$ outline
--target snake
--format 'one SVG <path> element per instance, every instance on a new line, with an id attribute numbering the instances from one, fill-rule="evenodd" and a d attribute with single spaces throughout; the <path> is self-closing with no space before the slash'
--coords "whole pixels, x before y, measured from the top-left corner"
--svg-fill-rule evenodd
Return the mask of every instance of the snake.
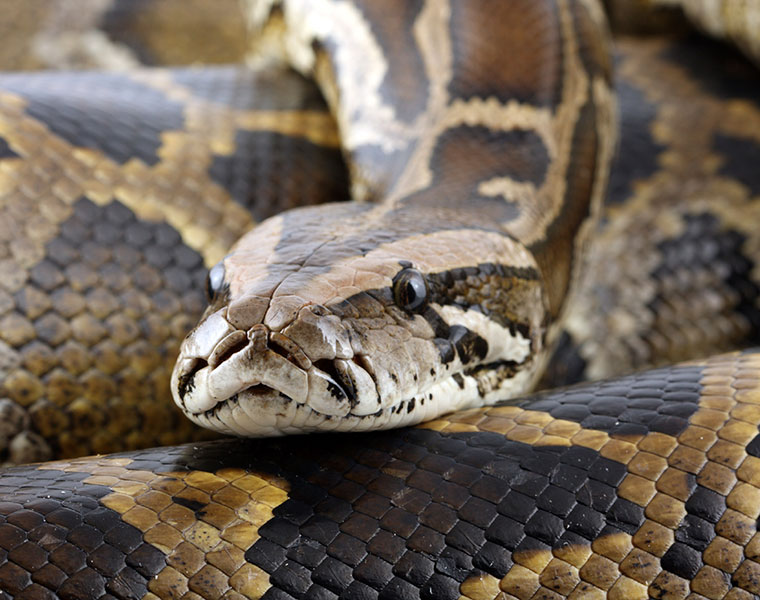
<path id="1" fill-rule="evenodd" d="M 751 350 L 701 357 L 756 341 L 757 327 L 756 139 L 760 139 L 757 70 L 734 52 L 700 37 L 617 38 L 615 95 L 605 20 L 598 2 L 418 2 L 382 9 L 368 2 L 251 2 L 245 17 L 259 39 L 248 57 L 254 67 L 124 68 L 125 46 L 105 54 L 100 36 L 87 60 L 116 60 L 115 72 L 3 74 L 0 78 L 0 188 L 3 194 L 2 335 L 4 459 L 15 464 L 61 456 L 60 460 L 0 470 L 0 599 L 21 598 L 751 598 L 760 595 L 758 353 Z M 694 3 L 664 14 L 683 28 L 685 15 L 753 55 L 752 11 L 730 1 Z M 327 433 L 268 440 L 177 441 L 209 438 L 182 419 L 178 410 L 216 431 L 248 436 L 323 431 Z M 527 396 L 530 389 L 616 375 L 659 364 L 666 367 Z M 176 410 L 166 386 L 180 341 L 197 317 L 201 321 L 182 343 L 171 384 Z M 614 94 L 621 118 L 616 149 Z M 617 13 L 629 4 L 609 2 L 613 24 Z M 210 305 L 202 316 L 204 279 Z M 304 76 L 316 79 L 326 102 Z"/>
<path id="2" fill-rule="evenodd" d="M 210 311 L 184 342 L 171 381 L 175 400 L 192 420 L 221 432 L 246 435 L 396 427 L 518 395 L 534 386 L 546 344 L 553 344 L 554 328 L 577 274 L 586 237 L 599 210 L 614 140 L 610 66 L 600 7 L 582 2 L 566 7 L 511 3 L 496 20 L 537 25 L 501 48 L 515 59 L 497 63 L 476 37 L 500 38 L 485 8 L 429 4 L 412 11 L 409 35 L 393 40 L 397 56 L 379 57 L 378 45 L 399 26 L 373 15 L 367 6 L 284 3 L 274 16 L 266 3 L 253 9 L 253 27 L 263 15 L 259 39 L 269 41 L 282 29 L 280 45 L 268 41 L 265 48 L 319 79 L 335 113 L 352 180 L 353 203 L 291 211 L 263 223 L 242 238 L 209 273 Z M 542 74 L 530 81 L 521 67 Z M 362 13 L 379 32 L 368 31 Z M 528 55 L 543 67 L 527 67 Z M 321 59 L 309 48 L 325 48 Z M 521 66 L 515 74 L 504 63 Z M 454 31 L 451 22 L 467 25 Z"/>

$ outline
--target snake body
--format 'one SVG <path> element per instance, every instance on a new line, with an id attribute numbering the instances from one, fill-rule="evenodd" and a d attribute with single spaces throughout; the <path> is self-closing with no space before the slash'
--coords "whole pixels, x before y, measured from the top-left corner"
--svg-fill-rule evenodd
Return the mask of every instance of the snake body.
<path id="1" fill-rule="evenodd" d="M 621 40 L 617 60 L 622 137 L 605 207 L 600 192 L 611 147 L 603 25 L 594 2 L 512 2 L 513 19 L 462 20 L 481 32 L 511 22 L 532 59 L 553 46 L 562 58 L 557 79 L 536 70 L 498 72 L 521 100 L 478 101 L 482 83 L 441 67 L 440 44 L 451 37 L 455 57 L 479 40 L 464 27 L 443 35 L 441 3 L 419 3 L 398 28 L 361 3 L 340 3 L 344 38 L 327 37 L 312 2 L 250 14 L 275 50 L 321 82 L 338 128 L 308 83 L 294 75 L 209 67 L 203 70 L 139 70 L 117 75 L 10 75 L 0 78 L 4 242 L 2 320 L 4 438 L 14 462 L 163 443 L 199 435 L 182 427 L 163 387 L 182 330 L 200 313 L 203 266 L 224 265 L 210 271 L 212 305 L 184 347 L 174 384 L 180 404 L 210 400 L 183 370 L 199 374 L 205 361 L 218 368 L 239 351 L 274 368 L 244 364 L 238 391 L 265 384 L 294 396 L 273 413 L 261 402 L 276 396 L 260 386 L 249 393 L 262 410 L 242 410 L 211 423 L 242 433 L 288 431 L 299 425 L 293 366 L 332 378 L 333 394 L 304 398 L 334 415 L 302 418 L 300 426 L 324 429 L 365 426 L 366 392 L 389 409 L 376 415 L 372 427 L 427 419 L 445 408 L 519 392 L 549 362 L 544 386 L 670 362 L 757 340 L 757 172 L 749 167 L 760 137 L 755 70 L 718 47 L 690 39 Z M 758 354 L 745 351 L 440 417 L 409 430 L 262 441 L 224 440 L 10 468 L 0 473 L 0 599 L 57 598 L 751 598 L 760 595 Z M 582 180 L 572 233 L 516 223 L 532 201 L 567 206 L 559 184 Z M 357 203 L 301 209 L 266 221 L 226 256 L 227 247 L 243 230 L 279 209 L 266 200 L 297 197 L 300 205 L 348 198 L 348 179 L 337 151 L 339 130 Z M 450 343 L 456 367 L 469 363 L 451 382 L 419 367 L 426 356 L 437 372 L 444 364 L 441 340 Z M 415 375 L 433 394 L 425 414 L 406 395 Z M 495 331 L 514 342 L 497 350 L 530 349 L 521 363 L 510 356 L 493 362 Z M 364 72 L 345 73 L 344 43 L 358 43 Z M 419 290 L 413 268 L 425 279 L 427 313 L 404 308 Z M 484 161 L 477 145 L 506 142 L 513 151 Z M 400 338 L 416 350 L 402 364 L 392 355 Z M 101 108 L 117 100 L 120 119 L 99 120 Z M 256 253 L 275 260 L 250 267 L 239 258 Z M 25 207 L 34 194 L 43 199 L 37 218 Z M 544 158 L 542 180 L 524 157 Z M 379 110 L 361 127 L 364 102 Z M 474 191 L 471 207 L 458 204 L 457 194 Z M 264 175 L 268 162 L 292 177 Z M 585 245 L 590 267 L 579 268 Z M 22 242 L 15 232 L 35 231 Z M 466 242 L 451 241 L 464 229 Z"/>
<path id="2" fill-rule="evenodd" d="M 760 415 L 757 390 L 759 353 L 720 357 L 529 398 L 516 403 L 459 412 L 415 428 L 363 434 L 335 434 L 311 436 L 258 441 L 233 439 L 11 468 L 0 477 L 1 587 L 3 600 L 21 598 L 378 598 L 439 600 L 525 598 L 754 598 L 760 595 L 760 554 L 757 521 L 760 511 Z"/>

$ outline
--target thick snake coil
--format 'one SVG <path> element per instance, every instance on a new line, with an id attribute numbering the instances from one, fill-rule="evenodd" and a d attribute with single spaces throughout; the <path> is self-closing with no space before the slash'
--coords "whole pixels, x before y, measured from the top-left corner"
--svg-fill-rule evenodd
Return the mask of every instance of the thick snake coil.
<path id="1" fill-rule="evenodd" d="M 248 441 L 231 439 L 14 467 L 0 471 L 0 600 L 39 599 L 448 598 L 752 598 L 760 596 L 760 354 L 749 350 L 449 414 L 441 413 L 519 396 L 532 386 L 602 377 L 754 343 L 760 333 L 758 212 L 760 139 L 760 76 L 731 51 L 699 38 L 619 39 L 616 63 L 620 137 L 605 206 L 602 197 L 614 140 L 611 79 L 604 18 L 595 0 L 536 0 L 390 3 L 290 0 L 250 3 L 247 17 L 259 40 L 250 58 L 256 64 L 285 61 L 317 80 L 337 121 L 337 128 L 312 86 L 291 72 L 221 67 L 68 74 L 0 75 L 0 365 L 3 377 L 1 438 L 10 462 L 170 443 L 196 436 L 169 406 L 168 375 L 179 340 L 201 310 L 205 264 L 211 305 L 183 345 L 171 386 L 177 402 L 193 419 L 218 430 L 253 435 L 315 430 L 385 428 L 426 421 L 414 429 Z M 719 21 L 715 2 L 686 3 L 684 12 L 753 53 L 752 8 L 726 1 Z M 101 32 L 74 37 L 65 60 L 122 67 L 134 59 L 129 44 L 112 46 Z M 266 220 L 228 251 L 235 237 L 280 209 L 347 199 L 349 185 L 355 202 L 300 208 Z M 122 3 L 92 2 L 86 19 L 115 20 Z M 150 22 L 173 23 L 184 7 L 166 0 L 145 6 L 175 16 Z M 44 59 L 50 36 L 61 44 L 60 27 L 50 26 L 34 46 Z M 60 26 L 68 13 L 40 2 Z M 632 6 L 611 0 L 612 13 Z M 349 174 L 337 154 L 340 138 Z"/>

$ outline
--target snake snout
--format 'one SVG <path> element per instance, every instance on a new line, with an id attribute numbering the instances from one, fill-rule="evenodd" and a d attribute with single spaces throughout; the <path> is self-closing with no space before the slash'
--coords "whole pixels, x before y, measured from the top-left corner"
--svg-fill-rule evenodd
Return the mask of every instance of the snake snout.
<path id="1" fill-rule="evenodd" d="M 245 435 L 268 435 L 287 430 L 288 426 L 303 428 L 304 424 L 293 423 L 305 419 L 321 420 L 376 412 L 379 408 L 379 397 L 372 373 L 353 352 L 340 322 L 324 308 L 309 306 L 299 313 L 299 318 L 281 331 L 274 331 L 263 323 L 254 324 L 246 331 L 235 328 L 226 320 L 223 311 L 211 315 L 190 334 L 183 344 L 181 356 L 173 373 L 172 388 L 176 402 L 190 418 L 213 428 Z"/>
<path id="2" fill-rule="evenodd" d="M 175 369 L 173 388 L 179 405 L 188 413 L 197 414 L 213 410 L 221 403 L 235 399 L 241 394 L 252 390 L 258 393 L 264 391 L 285 395 L 299 403 L 306 400 L 307 384 L 306 370 L 311 366 L 309 359 L 298 346 L 281 334 L 269 332 L 266 326 L 258 323 L 245 332 L 224 325 L 222 316 L 212 316 L 190 335 L 183 346 L 183 355 Z M 210 344 L 210 337 L 217 337 L 216 343 Z"/>

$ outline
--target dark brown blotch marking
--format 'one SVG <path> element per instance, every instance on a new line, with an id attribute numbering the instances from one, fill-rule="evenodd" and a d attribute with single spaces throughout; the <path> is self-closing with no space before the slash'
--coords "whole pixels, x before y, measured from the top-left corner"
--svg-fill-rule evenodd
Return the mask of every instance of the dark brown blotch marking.
<path id="1" fill-rule="evenodd" d="M 413 223 L 419 227 L 416 234 L 461 228 L 479 229 L 504 235 L 504 225 L 520 215 L 521 207 L 514 199 L 501 196 L 483 196 L 478 190 L 479 185 L 492 179 L 507 178 L 539 187 L 545 179 L 549 164 L 548 152 L 541 139 L 535 132 L 518 129 L 499 131 L 480 126 L 459 126 L 448 130 L 439 136 L 431 160 L 431 170 L 436 178 L 429 187 L 402 200 L 396 209 L 385 215 L 384 219 L 395 228 L 400 224 L 403 229 L 406 223 Z"/>
<path id="2" fill-rule="evenodd" d="M 509 198 L 481 196 L 477 190 L 479 184 L 495 178 L 508 177 L 519 182 L 533 183 L 537 188 L 543 183 L 549 166 L 549 155 L 540 137 L 533 131 L 518 129 L 499 131 L 482 126 L 458 126 L 445 131 L 437 140 L 431 161 L 431 168 L 435 178 L 433 185 L 428 189 L 407 198 L 403 204 L 427 206 L 443 209 L 461 210 L 463 203 L 467 203 L 469 217 L 477 216 L 476 226 L 479 222 L 494 224 L 511 220 L 518 215 L 518 208 Z"/>
<path id="3" fill-rule="evenodd" d="M 235 135 L 235 152 L 229 155 L 214 155 L 208 173 L 211 179 L 226 189 L 235 201 L 248 210 L 256 221 L 260 221 L 285 210 L 303 206 L 349 200 L 348 172 L 340 151 L 335 148 L 328 148 L 299 137 L 270 131 L 252 131 L 238 130 Z"/>
<path id="4" fill-rule="evenodd" d="M 760 162 L 760 140 L 747 137 L 740 137 L 717 133 L 713 137 L 712 145 L 715 151 L 723 157 L 723 164 L 719 170 L 720 174 L 737 180 L 748 188 L 753 196 L 760 194 L 760 170 L 758 166 Z"/>
<path id="5" fill-rule="evenodd" d="M 715 215 L 709 213 L 687 214 L 683 219 L 685 227 L 679 236 L 663 240 L 656 246 L 662 257 L 661 263 L 651 272 L 652 280 L 662 286 L 682 272 L 687 259 L 691 276 L 687 284 L 682 282 L 680 294 L 684 297 L 700 298 L 703 293 L 703 280 L 721 281 L 726 299 L 720 315 L 724 317 L 739 314 L 744 320 L 741 336 L 731 340 L 727 339 L 704 341 L 702 353 L 707 354 L 723 350 L 728 350 L 740 345 L 756 344 L 760 339 L 760 310 L 756 302 L 760 289 L 753 277 L 755 263 L 747 254 L 745 249 L 747 237 L 739 231 L 727 228 Z M 652 313 L 659 316 L 668 302 L 666 290 L 657 295 L 648 306 Z M 696 343 L 692 342 L 693 351 Z"/>
<path id="6" fill-rule="evenodd" d="M 485 339 L 474 332 L 461 325 L 454 325 L 450 327 L 449 340 L 456 349 L 462 363 L 467 364 L 476 359 L 481 360 L 487 355 L 488 349 L 488 344 Z"/>
<path id="7" fill-rule="evenodd" d="M 659 168 L 658 156 L 665 150 L 665 146 L 657 142 L 654 138 L 651 127 L 657 115 L 657 106 L 648 100 L 642 90 L 625 80 L 620 80 L 616 87 L 620 118 L 620 146 L 616 154 L 611 171 L 606 202 L 610 204 L 620 204 L 628 200 L 633 192 L 633 182 L 651 177 Z"/>
<path id="8" fill-rule="evenodd" d="M 27 102 L 26 113 L 43 124 L 74 147 L 97 149 L 115 162 L 121 164 L 136 158 L 149 165 L 156 165 L 160 159 L 158 152 L 162 145 L 162 134 L 167 131 L 180 129 L 184 126 L 183 106 L 180 102 L 170 99 L 160 91 L 139 82 L 123 73 L 75 72 L 62 74 L 55 73 L 3 74 L 0 78 L 0 88 L 22 96 Z M 109 116 L 119 115 L 118 120 Z"/>
<path id="9" fill-rule="evenodd" d="M 452 4 L 451 29 L 454 63 L 454 76 L 448 89 L 454 97 L 469 98 L 478 97 L 483 98 L 494 97 L 503 102 L 513 99 L 535 105 L 554 107 L 560 102 L 562 90 L 562 47 L 561 30 L 557 8 L 552 0 L 515 0 L 508 2 L 497 0 L 460 0 Z"/>

